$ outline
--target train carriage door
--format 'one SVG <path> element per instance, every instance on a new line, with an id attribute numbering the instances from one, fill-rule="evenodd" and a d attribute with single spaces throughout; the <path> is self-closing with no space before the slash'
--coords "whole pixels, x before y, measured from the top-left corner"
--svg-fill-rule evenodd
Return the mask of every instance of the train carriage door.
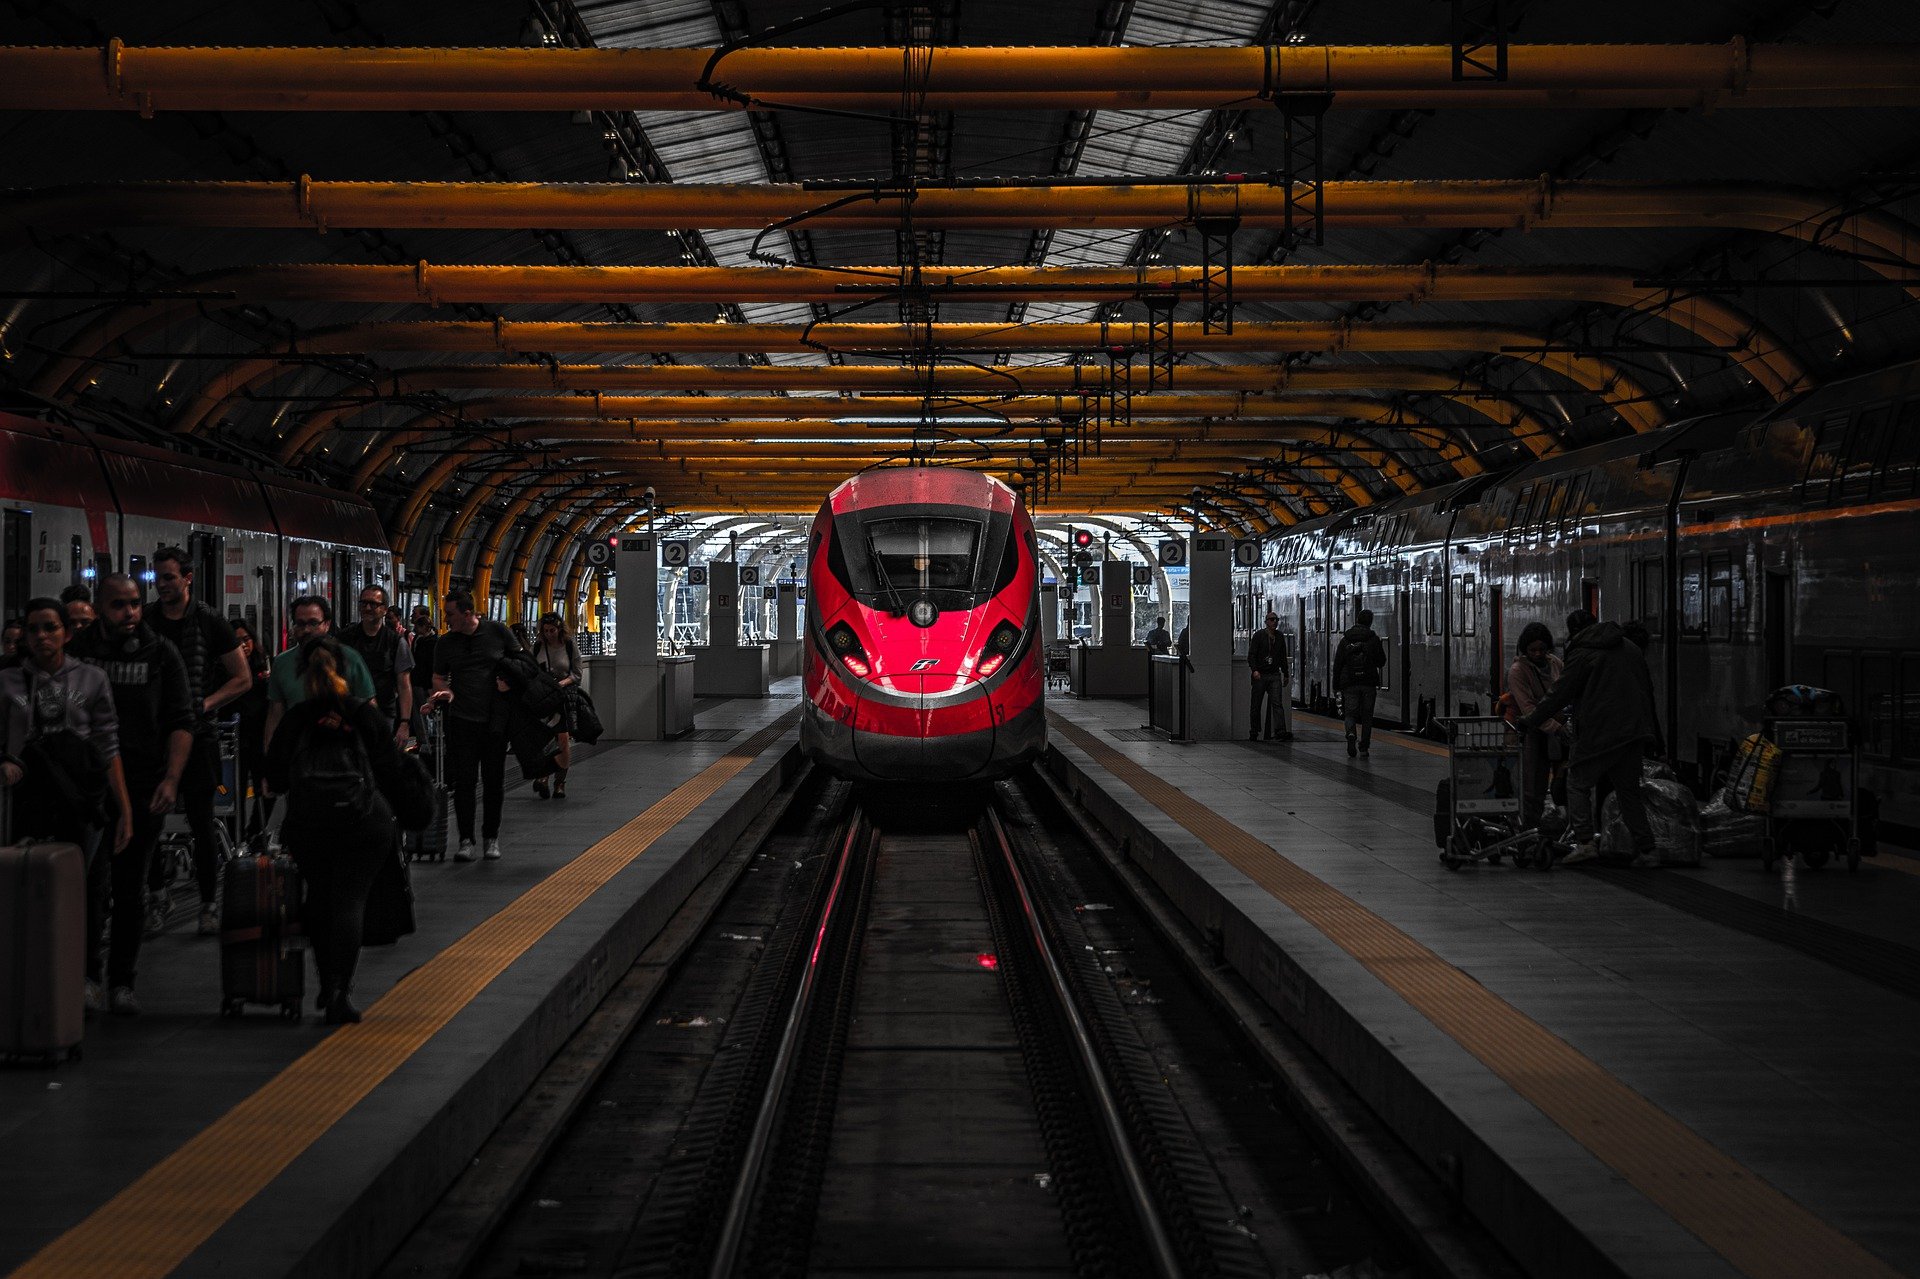
<path id="1" fill-rule="evenodd" d="M 3 547 L 0 551 L 0 618 L 11 619 L 19 617 L 26 601 L 33 596 L 31 511 L 9 508 L 0 514 L 4 521 Z"/>
<path id="2" fill-rule="evenodd" d="M 1595 619 L 1599 619 L 1601 615 L 1601 587 L 1599 581 L 1589 580 L 1582 580 L 1582 608 Z"/>
<path id="3" fill-rule="evenodd" d="M 1787 572 L 1767 571 L 1764 583 L 1764 638 L 1766 673 L 1766 686 L 1769 691 L 1787 685 L 1791 680 L 1790 647 L 1790 617 L 1791 579 Z"/>
<path id="4" fill-rule="evenodd" d="M 1412 692 L 1412 604 L 1411 593 L 1403 584 L 1396 592 L 1399 642 L 1399 681 L 1401 709 L 1400 720 L 1403 727 L 1412 727 Z"/>

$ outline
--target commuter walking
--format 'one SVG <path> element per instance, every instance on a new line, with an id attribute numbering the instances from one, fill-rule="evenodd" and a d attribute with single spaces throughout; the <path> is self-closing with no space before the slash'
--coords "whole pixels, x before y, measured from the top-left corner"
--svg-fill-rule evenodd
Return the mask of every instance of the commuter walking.
<path id="1" fill-rule="evenodd" d="M 583 673 L 583 667 L 577 647 L 558 612 L 548 612 L 538 620 L 538 644 L 534 650 L 534 660 L 538 666 L 552 676 L 563 689 L 578 689 Z M 551 789 L 553 799 L 565 799 L 567 773 L 571 765 L 571 740 L 574 727 L 573 718 L 574 694 L 569 693 L 565 698 L 556 724 L 549 722 L 556 730 L 558 747 Z M 548 779 L 541 777 L 532 782 L 534 793 L 543 800 L 549 793 Z"/>
<path id="2" fill-rule="evenodd" d="M 1564 666 L 1555 652 L 1552 633 L 1544 623 L 1535 621 L 1523 628 L 1516 645 L 1516 655 L 1507 673 L 1507 693 L 1521 719 L 1532 714 L 1562 676 Z M 1527 828 L 1538 826 L 1556 767 L 1566 756 L 1566 724 L 1550 717 L 1537 728 L 1522 729 L 1522 823 Z"/>
<path id="3" fill-rule="evenodd" d="M 265 762 L 265 730 L 268 706 L 267 691 L 271 673 L 271 664 L 251 627 L 245 621 L 234 621 L 233 628 L 253 681 L 249 692 L 234 703 L 238 724 L 237 742 L 240 768 L 239 793 L 243 799 L 251 788 L 255 803 L 241 824 L 244 837 L 251 838 L 263 832 L 271 818 L 274 799 L 266 785 Z"/>
<path id="4" fill-rule="evenodd" d="M 220 709 L 249 692 L 253 682 L 229 623 L 209 606 L 191 596 L 194 575 L 182 550 L 163 546 L 152 558 L 158 606 L 146 619 L 151 628 L 178 651 L 187 671 L 190 700 L 195 715 L 193 749 L 180 783 L 180 797 L 192 835 L 193 860 L 202 906 L 198 930 L 205 936 L 219 931 L 215 906 L 219 853 L 214 831 L 213 800 L 219 784 L 220 766 L 215 719 Z"/>
<path id="5" fill-rule="evenodd" d="M 435 645 L 433 705 L 445 706 L 447 769 L 452 781 L 459 838 L 454 860 L 468 862 L 475 859 L 476 790 L 483 791 L 484 807 L 479 830 L 486 860 L 497 860 L 503 855 L 498 837 L 504 796 L 504 767 L 508 746 L 509 686 L 499 673 L 502 660 L 509 654 L 525 654 L 516 634 L 498 621 L 479 617 L 469 592 L 454 589 L 445 596 L 443 610 L 447 628 Z"/>
<path id="6" fill-rule="evenodd" d="M 83 597 L 67 601 L 64 606 L 69 625 L 69 637 L 76 637 L 97 622 L 97 610 L 90 599 Z"/>
<path id="7" fill-rule="evenodd" d="M 112 991 L 106 1006 L 124 1016 L 140 1011 L 134 991 L 151 872 L 162 826 L 173 808 L 193 744 L 193 719 L 186 668 L 177 651 L 146 624 L 140 586 L 126 575 L 108 576 L 100 585 L 100 609 L 106 618 L 72 643 L 71 655 L 97 668 L 108 686 L 115 711 L 117 749 L 125 798 L 122 814 L 127 841 L 113 858 L 96 857 L 89 866 L 90 891 L 88 975 L 95 1004 L 102 981 Z M 111 922 L 111 938 L 104 975 L 100 969 L 100 938 Z"/>
<path id="8" fill-rule="evenodd" d="M 423 604 L 414 606 L 407 636 L 413 661 L 409 676 L 412 687 L 412 703 L 416 717 L 423 713 L 433 692 L 434 657 L 438 634 L 429 608 Z M 414 727 L 417 734 L 422 726 L 417 721 Z"/>
<path id="9" fill-rule="evenodd" d="M 85 1011 L 96 1014 L 109 1005 L 103 993 L 100 948 L 112 886 L 133 836 L 133 813 L 119 750 L 119 720 L 106 674 L 69 654 L 67 622 L 59 600 L 38 598 L 28 601 L 23 630 L 25 644 L 20 663 L 0 670 L 0 707 L 4 708 L 4 731 L 0 738 L 0 781 L 13 793 L 15 838 L 73 843 L 81 849 L 87 876 Z M 132 959 L 141 937 L 139 876 L 135 875 L 130 927 L 116 920 L 113 1010 L 126 1015 L 139 1012 L 132 994 Z"/>
<path id="10" fill-rule="evenodd" d="M 1595 821 L 1596 789 L 1604 781 L 1620 798 L 1621 815 L 1633 842 L 1635 866 L 1658 866 L 1657 849 L 1641 790 L 1642 764 L 1648 747 L 1658 748 L 1660 734 L 1651 678 L 1641 649 L 1627 639 L 1619 625 L 1598 622 L 1582 609 L 1567 617 L 1569 638 L 1562 675 L 1520 724 L 1526 729 L 1539 729 L 1571 707 L 1576 727 L 1569 769 L 1569 819 L 1574 848 L 1564 860 L 1572 864 L 1597 857 Z"/>
<path id="11" fill-rule="evenodd" d="M 1166 617 L 1157 617 L 1146 638 L 1145 643 L 1150 655 L 1165 655 L 1170 653 L 1173 645 L 1173 636 L 1166 627 Z"/>
<path id="12" fill-rule="evenodd" d="M 1249 739 L 1292 740 L 1287 684 L 1290 674 L 1290 664 L 1286 637 L 1279 631 L 1279 619 L 1276 613 L 1270 612 L 1266 615 L 1264 628 L 1252 635 L 1248 652 L 1252 684 Z M 1280 725 L 1276 735 L 1275 721 Z"/>
<path id="13" fill-rule="evenodd" d="M 267 692 L 268 705 L 263 744 L 269 752 L 279 722 L 292 707 L 305 700 L 307 693 L 301 675 L 302 647 L 307 640 L 332 633 L 331 607 L 322 596 L 308 595 L 296 598 L 290 611 L 289 627 L 292 646 L 273 659 Z M 365 662 L 354 649 L 345 648 L 339 671 L 348 683 L 349 695 L 357 699 L 376 701 L 376 689 Z"/>
<path id="14" fill-rule="evenodd" d="M 398 829 L 394 809 L 398 788 L 406 786 L 407 764 L 376 701 L 353 696 L 345 672 L 349 653 L 332 634 L 318 633 L 304 640 L 295 655 L 302 696 L 282 717 L 267 753 L 267 773 L 274 790 L 286 796 L 285 847 L 300 869 L 304 896 L 302 921 L 313 952 L 319 987 L 317 1002 L 329 1025 L 360 1022 L 362 1016 L 351 1000 L 351 989 L 363 938 L 367 900 L 382 858 L 395 856 Z"/>
<path id="15" fill-rule="evenodd" d="M 1341 695 L 1347 756 L 1369 757 L 1373 718 L 1381 674 L 1386 662 L 1384 645 L 1371 628 L 1373 612 L 1363 608 L 1358 611 L 1355 625 L 1345 632 L 1335 652 L 1332 665 L 1333 688 Z"/>
<path id="16" fill-rule="evenodd" d="M 24 642 L 26 633 L 24 621 L 18 619 L 8 619 L 0 629 L 0 669 L 18 665 L 25 660 Z"/>
<path id="17" fill-rule="evenodd" d="M 407 641 L 389 621 L 390 608 L 386 590 L 377 584 L 362 588 L 358 598 L 359 624 L 346 627 L 339 635 L 342 644 L 358 652 L 372 678 L 380 711 L 386 716 L 398 741 L 404 744 L 410 733 L 414 702 L 412 672 L 415 660 Z"/>

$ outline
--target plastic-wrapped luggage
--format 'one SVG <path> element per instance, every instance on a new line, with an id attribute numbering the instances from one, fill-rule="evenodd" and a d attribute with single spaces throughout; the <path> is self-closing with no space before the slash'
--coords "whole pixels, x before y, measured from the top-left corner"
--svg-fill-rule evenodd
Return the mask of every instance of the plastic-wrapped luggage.
<path id="1" fill-rule="evenodd" d="M 247 1004 L 277 1004 L 286 1018 L 299 1020 L 304 989 L 304 938 L 300 928 L 301 881 L 297 867 L 289 857 L 239 857 L 224 863 L 220 917 L 222 996 L 222 1015 L 237 1016 Z"/>
<path id="2" fill-rule="evenodd" d="M 1734 757 L 1724 792 L 1726 804 L 1735 813 L 1764 814 L 1769 811 L 1771 792 L 1782 753 L 1779 747 L 1760 734 L 1752 734 L 1742 741 Z"/>
<path id="3" fill-rule="evenodd" d="M 22 1057 L 55 1060 L 79 1055 L 83 1029 L 85 965 L 86 899 L 84 856 L 77 844 L 48 842 L 0 848 L 0 1057 Z"/>
<path id="4" fill-rule="evenodd" d="M 1700 828 L 1696 800 L 1690 789 L 1674 779 L 1667 766 L 1649 761 L 1643 768 L 1641 791 L 1660 860 L 1665 865 L 1698 866 L 1701 860 Z M 1609 794 L 1601 809 L 1600 822 L 1607 849 L 1616 855 L 1633 855 L 1633 841 L 1621 817 L 1618 795 Z"/>
<path id="5" fill-rule="evenodd" d="M 1762 853 L 1762 841 L 1768 836 L 1769 824 L 1766 817 L 1750 812 L 1740 811 L 1729 804 L 1729 795 L 1724 792 L 1699 811 L 1700 850 L 1707 857 L 1757 857 Z"/>

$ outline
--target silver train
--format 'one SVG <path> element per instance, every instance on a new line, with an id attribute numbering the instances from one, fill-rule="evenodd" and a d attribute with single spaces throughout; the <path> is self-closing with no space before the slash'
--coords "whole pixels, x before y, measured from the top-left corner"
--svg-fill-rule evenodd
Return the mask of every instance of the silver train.
<path id="1" fill-rule="evenodd" d="M 1257 619 L 1271 607 L 1300 641 L 1294 695 L 1309 708 L 1327 696 L 1330 654 L 1358 607 L 1369 607 L 1390 655 L 1378 708 L 1382 720 L 1417 729 L 1436 716 L 1491 712 L 1521 627 L 1542 619 L 1564 640 L 1564 617 L 1575 608 L 1645 625 L 1670 753 L 1689 777 L 1703 783 L 1723 764 L 1730 742 L 1754 728 L 1742 714 L 1773 688 L 1795 681 L 1839 690 L 1862 732 L 1862 783 L 1881 796 L 1883 827 L 1920 828 L 1920 385 L 1920 362 L 1837 382 L 1764 412 L 1713 416 L 1555 456 L 1497 476 L 1482 476 L 1299 525 L 1269 540 L 1244 607 Z"/>
<path id="2" fill-rule="evenodd" d="M 71 584 L 90 586 L 108 572 L 123 571 L 147 582 L 154 550 L 173 544 L 185 549 L 193 562 L 195 594 L 228 617 L 247 621 L 274 651 L 284 644 L 285 607 L 299 594 L 317 594 L 332 600 L 336 618 L 353 618 L 356 595 L 368 583 L 394 590 L 393 561 L 379 518 L 371 505 L 355 497 L 294 479 L 268 475 L 33 419 L 0 413 L 0 519 L 5 525 L 0 555 L 0 617 L 15 618 L 30 597 L 55 596 Z"/>

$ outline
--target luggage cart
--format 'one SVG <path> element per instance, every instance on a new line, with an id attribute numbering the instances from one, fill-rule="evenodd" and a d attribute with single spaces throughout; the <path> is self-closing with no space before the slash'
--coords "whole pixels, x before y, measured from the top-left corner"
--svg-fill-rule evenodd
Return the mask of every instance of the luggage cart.
<path id="1" fill-rule="evenodd" d="M 1457 717 L 1435 719 L 1445 734 L 1449 750 L 1449 770 L 1435 821 L 1441 861 L 1450 871 L 1470 863 L 1496 864 L 1510 854 L 1516 866 L 1534 865 L 1543 870 L 1552 868 L 1555 851 L 1552 841 L 1539 830 L 1521 826 L 1521 734 L 1511 723 L 1501 717 Z"/>
<path id="2" fill-rule="evenodd" d="M 1798 854 L 1808 867 L 1819 868 L 1836 854 L 1844 857 L 1849 871 L 1857 871 L 1862 853 L 1859 828 L 1858 747 L 1851 720 L 1839 717 L 1795 717 L 1770 717 L 1762 721 L 1762 736 L 1778 748 L 1767 806 L 1768 829 L 1761 848 L 1763 867 L 1770 871 L 1779 860 Z"/>
<path id="3" fill-rule="evenodd" d="M 157 865 L 151 876 L 145 916 L 145 936 L 159 936 L 170 923 L 176 886 L 195 883 L 192 833 L 186 826 L 184 805 L 178 801 L 166 820 L 154 853 Z M 244 808 L 238 758 L 238 720 L 228 719 L 216 722 L 216 785 L 212 803 L 214 837 L 219 844 L 215 861 L 220 865 L 234 857 L 243 844 Z"/>

